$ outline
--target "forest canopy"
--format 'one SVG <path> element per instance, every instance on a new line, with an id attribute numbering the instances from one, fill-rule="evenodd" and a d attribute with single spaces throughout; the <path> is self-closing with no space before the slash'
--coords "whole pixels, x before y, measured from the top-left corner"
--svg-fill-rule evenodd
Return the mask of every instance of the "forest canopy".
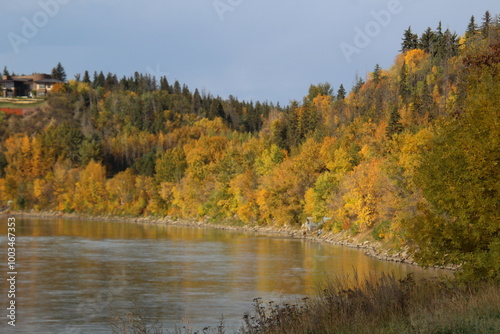
<path id="1" fill-rule="evenodd" d="M 0 113 L 0 201 L 4 206 L 10 200 L 14 209 L 118 215 L 147 215 L 237 221 L 250 224 L 299 226 L 308 217 L 330 217 L 324 228 L 334 232 L 367 233 L 396 247 L 410 246 L 417 261 L 422 265 L 451 264 L 460 266 L 465 277 L 498 279 L 500 272 L 500 116 L 500 23 L 488 13 L 479 26 L 472 17 L 464 37 L 443 29 L 441 24 L 418 35 L 409 28 L 403 35 L 401 51 L 390 68 L 384 69 L 377 64 L 365 79 L 359 78 L 349 93 L 343 85 L 335 89 L 328 83 L 312 84 L 302 101 L 293 101 L 286 107 L 266 102 L 240 101 L 234 96 L 224 99 L 189 89 L 186 85 L 139 73 L 120 79 L 115 75 L 87 71 L 62 85 L 49 96 L 44 106 L 24 117 Z M 59 62 L 52 74 L 65 81 L 64 69 Z"/>

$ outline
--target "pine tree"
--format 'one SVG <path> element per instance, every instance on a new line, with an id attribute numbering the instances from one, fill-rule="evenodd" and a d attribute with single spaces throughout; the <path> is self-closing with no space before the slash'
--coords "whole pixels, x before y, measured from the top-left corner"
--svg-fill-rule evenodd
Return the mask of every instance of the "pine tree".
<path id="1" fill-rule="evenodd" d="M 53 68 L 51 74 L 53 79 L 59 80 L 65 82 L 66 80 L 66 74 L 64 69 L 60 62 L 59 62 L 56 67 Z"/>
<path id="2" fill-rule="evenodd" d="M 3 71 L 3 75 L 5 76 L 9 76 L 10 75 L 8 70 L 7 67 L 8 66 L 5 66 Z"/>
<path id="3" fill-rule="evenodd" d="M 341 84 L 337 92 L 337 100 L 344 100 L 346 96 L 346 91 L 343 85 L 344 84 Z"/>
<path id="4" fill-rule="evenodd" d="M 482 35 L 486 38 L 489 37 L 490 27 L 492 23 L 492 19 L 491 15 L 489 11 L 486 11 L 484 16 L 483 17 L 482 31 Z"/>
<path id="5" fill-rule="evenodd" d="M 467 28 L 466 35 L 465 33 L 466 38 L 469 38 L 475 35 L 477 35 L 476 34 L 478 27 L 476 23 L 475 22 L 475 17 L 473 16 L 471 16 L 470 22 Z"/>
<path id="6" fill-rule="evenodd" d="M 418 48 L 418 35 L 413 33 L 412 34 L 411 25 L 405 32 L 404 34 L 401 51 L 404 52 Z"/>

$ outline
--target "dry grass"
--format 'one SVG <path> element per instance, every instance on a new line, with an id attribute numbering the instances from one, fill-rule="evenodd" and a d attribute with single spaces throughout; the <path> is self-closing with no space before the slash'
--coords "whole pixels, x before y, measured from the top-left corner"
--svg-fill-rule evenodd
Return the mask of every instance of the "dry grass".
<path id="1" fill-rule="evenodd" d="M 245 317 L 246 324 L 242 332 L 251 334 L 256 333 L 392 333 L 500 333 L 500 295 L 498 286 L 487 284 L 473 287 L 450 281 L 431 281 L 415 282 L 411 275 L 399 281 L 392 276 L 384 275 L 377 279 L 370 278 L 360 282 L 357 278 L 352 286 L 347 279 L 338 278 L 327 283 L 317 297 L 295 304 L 278 304 L 270 303 L 264 306 L 259 299 L 255 304 L 255 315 Z"/>
<path id="2" fill-rule="evenodd" d="M 498 285 L 485 283 L 473 285 L 464 284 L 451 280 L 429 280 L 417 282 L 410 276 L 399 280 L 391 275 L 384 275 L 378 278 L 370 277 L 361 281 L 357 276 L 353 280 L 346 277 L 338 277 L 327 282 L 319 289 L 315 297 L 303 299 L 294 303 L 276 303 L 272 301 L 265 304 L 260 298 L 254 299 L 254 313 L 244 315 L 244 326 L 237 332 L 242 334 L 309 333 L 354 333 L 358 334 L 389 333 L 434 333 L 448 334 L 457 333 L 463 334 L 474 333 L 500 333 L 500 294 Z M 165 332 L 179 334 L 212 333 L 225 333 L 223 321 L 218 327 L 194 331 L 186 327 Z M 115 333 L 159 333 L 154 326 L 147 330 L 148 326 L 144 323 L 140 326 L 135 326 L 132 322 L 124 325 L 122 321 L 121 329 L 142 328 L 138 331 L 115 331 Z M 144 322 L 142 317 L 128 317 Z"/>

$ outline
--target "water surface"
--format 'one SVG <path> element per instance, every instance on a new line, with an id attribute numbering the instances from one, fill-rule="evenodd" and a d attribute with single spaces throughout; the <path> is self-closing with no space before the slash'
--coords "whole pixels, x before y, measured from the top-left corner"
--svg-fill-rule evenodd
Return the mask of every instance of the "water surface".
<path id="1" fill-rule="evenodd" d="M 291 238 L 266 236 L 250 233 L 191 227 L 137 224 L 126 222 L 105 222 L 51 219 L 32 219 L 18 218 L 16 223 L 17 233 L 17 320 L 16 333 L 72 333 L 111 332 L 111 314 L 125 315 L 134 309 L 135 300 L 147 314 L 161 323 L 165 329 L 188 324 L 195 329 L 217 324 L 222 315 L 230 329 L 239 326 L 244 313 L 252 310 L 253 298 L 261 297 L 265 300 L 295 300 L 307 294 L 314 294 L 318 285 L 328 277 L 341 273 L 353 276 L 355 271 L 360 276 L 394 272 L 399 278 L 413 272 L 417 278 L 437 275 L 439 271 L 422 269 L 414 266 L 380 261 L 366 256 L 360 250 Z M 0 249 L 3 259 L 0 266 L 1 277 L 7 276 L 7 257 L 6 218 L 0 216 Z M 6 310 L 7 283 L 4 278 L 0 281 L 1 309 Z M 2 311 L 1 332 L 11 332 L 6 320 L 6 311 Z"/>

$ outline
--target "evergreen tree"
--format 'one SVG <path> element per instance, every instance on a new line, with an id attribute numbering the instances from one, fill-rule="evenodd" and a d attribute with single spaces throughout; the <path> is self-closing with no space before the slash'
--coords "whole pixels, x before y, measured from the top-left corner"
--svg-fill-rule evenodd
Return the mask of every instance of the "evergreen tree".
<path id="1" fill-rule="evenodd" d="M 113 73 L 108 72 L 107 77 L 106 75 L 105 83 L 104 85 L 106 89 L 111 89 L 118 84 L 118 81 L 116 75 L 111 74 Z"/>
<path id="2" fill-rule="evenodd" d="M 98 74 L 96 82 L 94 83 L 96 87 L 104 87 L 105 83 L 105 77 L 102 71 Z"/>
<path id="3" fill-rule="evenodd" d="M 475 17 L 473 16 L 471 16 L 470 22 L 467 28 L 466 35 L 465 33 L 466 38 L 469 38 L 475 35 L 477 35 L 476 34 L 478 27 L 476 23 L 475 22 Z"/>
<path id="4" fill-rule="evenodd" d="M 365 83 L 365 82 L 362 78 L 357 75 L 356 76 L 356 81 L 354 87 L 353 85 L 353 89 L 354 93 L 358 93 L 362 87 Z"/>
<path id="5" fill-rule="evenodd" d="M 442 23 L 443 22 L 439 21 L 439 24 L 436 30 L 435 35 L 435 41 L 433 51 L 431 54 L 432 56 L 441 59 L 445 58 L 444 57 L 445 50 L 443 39 L 444 35 L 442 31 Z"/>
<path id="6" fill-rule="evenodd" d="M 125 91 L 130 89 L 129 81 L 126 76 L 123 76 L 122 79 L 121 78 L 119 85 L 120 83 L 120 88 Z"/>
<path id="7" fill-rule="evenodd" d="M 84 83 L 90 83 L 89 71 L 88 73 L 87 69 L 84 73 L 83 80 Z"/>
<path id="8" fill-rule="evenodd" d="M 6 65 L 3 70 L 3 75 L 5 76 L 9 76 L 10 75 L 8 70 Z"/>
<path id="9" fill-rule="evenodd" d="M 182 95 L 189 100 L 191 99 L 191 94 L 187 85 L 185 84 L 183 84 L 182 89 Z"/>
<path id="10" fill-rule="evenodd" d="M 404 34 L 401 51 L 406 52 L 410 50 L 417 49 L 419 45 L 418 44 L 418 35 L 413 33 L 412 34 L 411 25 L 405 32 Z"/>
<path id="11" fill-rule="evenodd" d="M 176 80 L 174 83 L 174 85 L 173 90 L 174 94 L 181 94 L 182 91 L 180 83 Z"/>
<path id="12" fill-rule="evenodd" d="M 52 71 L 51 75 L 53 79 L 59 80 L 65 82 L 66 80 L 66 74 L 64 69 L 60 62 L 52 69 Z"/>
<path id="13" fill-rule="evenodd" d="M 202 101 L 200 94 L 197 88 L 196 87 L 192 100 L 192 109 L 193 113 L 199 115 L 201 109 Z"/>
<path id="14" fill-rule="evenodd" d="M 162 76 L 160 79 L 160 90 L 167 91 L 169 91 L 169 86 L 168 81 L 166 77 L 167 76 Z"/>
<path id="15" fill-rule="evenodd" d="M 436 35 L 429 26 L 424 33 L 422 35 L 419 42 L 419 47 L 427 53 L 432 54 L 434 51 L 434 46 L 436 39 Z"/>
<path id="16" fill-rule="evenodd" d="M 438 40 L 443 36 L 442 27 L 442 23 L 440 20 L 437 28 L 436 33 Z"/>
<path id="17" fill-rule="evenodd" d="M 375 68 L 373 72 L 373 81 L 377 86 L 380 83 L 382 70 L 379 64 L 376 64 Z"/>
<path id="18" fill-rule="evenodd" d="M 443 56 L 447 59 L 454 56 L 458 55 L 459 39 L 456 33 L 450 33 L 452 32 L 448 29 L 447 29 L 444 34 L 442 40 L 442 48 Z"/>
<path id="19" fill-rule="evenodd" d="M 346 91 L 343 85 L 344 84 L 341 84 L 337 92 L 337 100 L 344 100 L 346 96 Z"/>
<path id="20" fill-rule="evenodd" d="M 408 68 L 405 61 L 404 63 L 403 61 L 403 65 L 400 72 L 400 78 L 399 91 L 400 95 L 405 102 L 406 102 L 410 94 L 410 88 L 408 82 Z"/>
<path id="21" fill-rule="evenodd" d="M 486 11 L 484 16 L 483 17 L 482 31 L 482 35 L 486 38 L 489 37 L 490 27 L 492 23 L 492 19 L 491 15 L 489 11 Z"/>
<path id="22" fill-rule="evenodd" d="M 400 115 L 397 107 L 394 107 L 390 114 L 388 125 L 386 129 L 386 134 L 388 138 L 392 138 L 393 135 L 401 133 L 404 129 L 403 125 L 400 122 L 401 117 Z"/>
<path id="23" fill-rule="evenodd" d="M 213 99 L 211 104 L 210 107 L 208 115 L 207 115 L 209 119 L 213 119 L 219 117 L 223 119 L 227 118 L 226 117 L 223 106 L 219 97 L 215 99 Z"/>

